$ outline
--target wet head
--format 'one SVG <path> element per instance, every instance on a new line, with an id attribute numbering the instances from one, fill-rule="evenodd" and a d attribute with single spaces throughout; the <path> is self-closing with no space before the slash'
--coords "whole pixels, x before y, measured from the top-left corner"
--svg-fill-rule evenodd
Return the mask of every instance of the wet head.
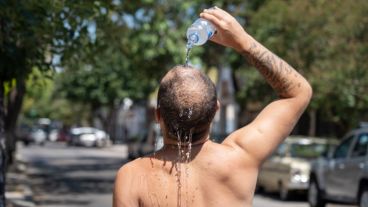
<path id="1" fill-rule="evenodd" d="M 164 77 L 161 82 L 158 94 L 158 111 L 164 123 L 164 136 L 170 139 L 176 140 L 180 139 L 184 143 L 188 142 L 191 137 L 193 143 L 203 139 L 206 139 L 209 132 L 210 126 L 217 109 L 217 102 L 216 89 L 214 83 L 202 72 L 189 66 L 176 66 L 169 71 Z"/>

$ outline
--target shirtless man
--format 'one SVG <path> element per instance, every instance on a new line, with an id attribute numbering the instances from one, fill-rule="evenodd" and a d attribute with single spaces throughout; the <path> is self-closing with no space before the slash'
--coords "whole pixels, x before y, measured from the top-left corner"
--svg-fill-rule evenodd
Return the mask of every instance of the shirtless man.
<path id="1" fill-rule="evenodd" d="M 258 173 L 262 163 L 284 139 L 291 131 L 310 101 L 312 94 L 311 86 L 298 72 L 251 37 L 231 15 L 219 8 L 203 10 L 200 16 L 212 22 L 217 27 L 217 33 L 212 37 L 212 41 L 227 47 L 231 47 L 244 56 L 249 62 L 255 66 L 265 79 L 279 95 L 279 99 L 272 102 L 263 109 L 254 121 L 232 133 L 220 144 L 212 142 L 209 138 L 210 124 L 219 106 L 214 85 L 204 74 L 197 70 L 182 66 L 178 66 L 168 72 L 161 81 L 158 97 L 158 108 L 156 112 L 156 116 L 164 136 L 164 147 L 153 155 L 140 158 L 126 164 L 118 171 L 115 183 L 113 207 L 159 206 L 214 207 L 251 207 Z M 192 142 L 191 146 L 187 143 L 190 138 Z M 191 151 L 191 156 L 185 153 Z"/>

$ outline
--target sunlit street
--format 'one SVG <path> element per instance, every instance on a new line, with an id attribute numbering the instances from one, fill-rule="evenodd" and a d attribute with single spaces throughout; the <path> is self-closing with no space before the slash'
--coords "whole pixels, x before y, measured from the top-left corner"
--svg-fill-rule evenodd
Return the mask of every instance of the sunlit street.
<path id="1" fill-rule="evenodd" d="M 0 207 L 244 207 L 368 207 L 368 0 L 292 0 L 200 0 L 149 0 L 135 1 L 113 0 L 0 0 Z"/>
<path id="2" fill-rule="evenodd" d="M 43 146 L 39 146 L 19 147 L 20 156 L 28 163 L 27 175 L 29 180 L 29 185 L 33 192 L 34 196 L 34 200 L 37 206 L 46 207 L 80 207 L 84 206 L 91 207 L 112 206 L 112 191 L 116 170 L 127 161 L 127 147 L 122 145 L 109 147 L 102 149 L 78 147 L 68 147 L 62 143 L 48 143 Z M 254 207 L 308 207 L 304 196 L 298 196 L 286 202 L 280 201 L 276 194 L 256 194 L 254 201 Z M 328 207 L 353 207 L 348 205 L 328 205 Z"/>
<path id="3" fill-rule="evenodd" d="M 89 206 L 93 207 L 112 206 L 112 190 L 116 172 L 119 167 L 126 162 L 127 150 L 125 146 L 115 146 L 102 149 L 75 147 L 66 147 L 65 144 L 55 143 L 46 143 L 45 146 L 34 146 L 24 147 L 20 149 L 20 155 L 29 163 L 27 171 L 27 176 L 30 181 L 29 185 L 34 194 L 34 200 L 37 206 L 51 207 L 52 206 Z"/>

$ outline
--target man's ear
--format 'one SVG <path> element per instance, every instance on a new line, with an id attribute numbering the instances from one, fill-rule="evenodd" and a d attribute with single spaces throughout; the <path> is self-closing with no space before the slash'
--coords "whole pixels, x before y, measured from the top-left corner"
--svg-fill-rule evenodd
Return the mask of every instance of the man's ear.
<path id="1" fill-rule="evenodd" d="M 157 107 L 155 110 L 155 118 L 156 122 L 158 122 L 159 123 L 161 118 L 160 111 Z"/>
<path id="2" fill-rule="evenodd" d="M 219 110 L 221 105 L 218 99 L 217 102 L 216 111 L 218 111 Z"/>

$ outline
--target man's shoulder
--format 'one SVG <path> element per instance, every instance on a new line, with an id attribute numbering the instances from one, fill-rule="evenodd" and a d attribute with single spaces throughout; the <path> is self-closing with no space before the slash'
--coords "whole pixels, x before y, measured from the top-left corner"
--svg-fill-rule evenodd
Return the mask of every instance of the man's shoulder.
<path id="1" fill-rule="evenodd" d="M 120 168 L 118 172 L 118 176 L 120 174 L 129 174 L 136 171 L 141 170 L 146 166 L 149 158 L 143 157 L 142 158 L 138 158 L 134 160 L 130 161 L 126 163 L 122 166 Z"/>
<path id="2" fill-rule="evenodd" d="M 140 170 L 140 160 L 138 159 L 125 163 L 123 166 L 121 166 L 116 175 L 114 189 L 114 200 L 115 206 L 138 206 L 137 203 L 139 195 L 139 187 L 138 189 L 136 184 L 135 186 L 137 172 L 141 171 Z"/>

